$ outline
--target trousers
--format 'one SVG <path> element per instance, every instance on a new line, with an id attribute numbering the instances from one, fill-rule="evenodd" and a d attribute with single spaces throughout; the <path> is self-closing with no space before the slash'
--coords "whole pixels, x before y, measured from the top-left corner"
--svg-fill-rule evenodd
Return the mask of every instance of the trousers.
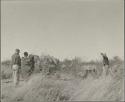
<path id="1" fill-rule="evenodd" d="M 18 85 L 19 83 L 20 74 L 19 70 L 19 66 L 18 65 L 14 65 L 12 66 L 13 74 L 13 80 L 14 86 Z"/>
<path id="2" fill-rule="evenodd" d="M 109 74 L 109 65 L 105 65 L 104 67 L 103 65 L 103 74 L 101 75 L 105 76 Z"/>

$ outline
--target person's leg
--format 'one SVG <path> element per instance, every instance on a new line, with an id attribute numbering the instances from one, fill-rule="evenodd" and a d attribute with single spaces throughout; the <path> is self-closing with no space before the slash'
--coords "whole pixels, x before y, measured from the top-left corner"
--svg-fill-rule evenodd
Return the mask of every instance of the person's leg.
<path id="1" fill-rule="evenodd" d="M 19 70 L 19 68 L 16 64 L 15 69 L 15 87 L 18 83 L 18 76 L 19 78 L 18 74 Z"/>
<path id="2" fill-rule="evenodd" d="M 32 65 L 32 73 L 34 70 L 34 65 Z"/>
<path id="3" fill-rule="evenodd" d="M 18 77 L 17 74 L 18 76 L 18 70 L 15 70 L 15 85 L 17 85 L 17 81 Z"/>
<path id="4" fill-rule="evenodd" d="M 20 69 L 18 69 L 17 72 L 17 86 L 19 84 L 20 76 Z"/>
<path id="5" fill-rule="evenodd" d="M 16 78 L 17 74 L 17 66 L 15 65 L 13 65 L 13 82 L 15 87 L 17 82 L 17 76 Z"/>
<path id="6" fill-rule="evenodd" d="M 13 71 L 13 82 L 15 87 L 16 83 L 16 75 L 15 77 L 16 73 L 14 69 Z"/>
<path id="7" fill-rule="evenodd" d="M 32 72 L 32 71 L 31 67 L 28 72 L 28 76 L 30 76 Z"/>
<path id="8" fill-rule="evenodd" d="M 102 76 L 106 76 L 106 67 L 104 65 L 103 68 Z"/>
<path id="9" fill-rule="evenodd" d="M 31 75 L 33 73 L 34 69 L 33 65 L 32 67 L 31 65 L 30 74 Z"/>
<path id="10" fill-rule="evenodd" d="M 106 75 L 110 74 L 109 73 L 109 65 L 106 65 Z"/>
<path id="11" fill-rule="evenodd" d="M 14 85 L 15 87 L 17 84 L 17 70 L 14 70 L 13 73 Z"/>

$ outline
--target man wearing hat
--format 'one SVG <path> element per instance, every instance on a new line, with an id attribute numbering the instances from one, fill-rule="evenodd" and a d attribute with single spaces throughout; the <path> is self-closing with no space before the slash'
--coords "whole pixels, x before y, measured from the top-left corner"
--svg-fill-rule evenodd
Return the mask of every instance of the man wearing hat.
<path id="1" fill-rule="evenodd" d="M 20 50 L 18 49 L 16 49 L 14 54 L 12 56 L 12 60 L 11 67 L 13 71 L 13 80 L 15 87 L 18 83 L 19 84 L 20 71 L 21 65 L 21 61 L 20 54 L 19 56 Z"/>

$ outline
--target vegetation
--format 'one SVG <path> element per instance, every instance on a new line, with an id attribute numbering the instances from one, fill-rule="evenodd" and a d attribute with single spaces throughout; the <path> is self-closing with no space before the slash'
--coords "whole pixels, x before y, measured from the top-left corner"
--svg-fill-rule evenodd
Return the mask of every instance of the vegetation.
<path id="1" fill-rule="evenodd" d="M 124 94 L 123 96 L 124 91 L 123 87 L 124 73 L 124 61 L 122 60 L 117 56 L 116 56 L 112 59 L 110 59 L 110 68 L 112 71 L 112 73 L 110 73 L 112 77 L 113 78 L 107 77 L 101 78 L 102 72 L 102 63 L 98 61 L 94 61 L 86 62 L 81 60 L 80 58 L 76 57 L 75 58 L 70 60 L 66 59 L 62 61 L 52 56 L 48 55 L 43 55 L 45 56 L 36 56 L 35 59 L 35 68 L 33 74 L 27 79 L 20 83 L 21 85 L 20 87 L 16 88 L 16 90 L 12 87 L 11 83 L 1 83 L 4 84 L 2 88 L 2 101 L 5 102 L 19 102 L 17 101 L 24 102 L 62 102 L 71 100 L 72 101 L 76 100 L 77 101 L 89 101 L 93 100 L 98 101 L 102 100 L 103 101 L 119 101 L 124 99 Z M 12 77 L 11 62 L 12 61 L 8 60 L 7 61 L 3 61 L 1 67 L 1 75 L 2 79 L 11 79 Z M 91 71 L 89 72 L 92 77 L 88 76 L 89 77 L 84 77 L 85 75 L 85 71 L 89 69 L 92 70 L 92 74 Z M 23 67 L 24 70 L 22 74 L 26 71 Z M 11 94 L 11 93 L 13 89 L 13 94 Z"/>
<path id="2" fill-rule="evenodd" d="M 35 56 L 35 66 L 34 73 L 39 73 L 43 72 L 43 74 L 53 74 L 57 72 L 55 71 L 58 71 L 71 74 L 77 77 L 78 75 L 79 77 L 79 73 L 84 73 L 85 66 L 86 67 L 95 67 L 96 69 L 96 77 L 100 76 L 102 71 L 102 63 L 98 61 L 94 61 L 86 62 L 81 60 L 81 58 L 75 57 L 74 59 L 68 60 L 70 59 L 66 59 L 62 61 L 61 61 L 58 59 L 52 56 L 48 55 L 40 56 L 40 57 L 36 55 Z M 116 72 L 120 74 L 120 73 L 124 72 L 122 70 L 124 63 L 123 59 L 122 61 L 118 56 L 115 56 L 114 58 L 110 60 L 110 68 L 112 69 L 113 73 L 117 74 L 116 73 Z M 11 61 L 9 60 L 6 61 L 3 61 L 1 65 L 1 75 L 2 79 L 12 78 Z M 24 71 L 22 72 L 25 72 L 25 68 L 23 68 Z"/>

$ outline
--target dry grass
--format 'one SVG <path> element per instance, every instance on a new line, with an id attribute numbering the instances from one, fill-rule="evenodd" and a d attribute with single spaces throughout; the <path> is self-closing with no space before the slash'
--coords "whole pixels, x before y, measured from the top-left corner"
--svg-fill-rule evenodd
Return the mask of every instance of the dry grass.
<path id="1" fill-rule="evenodd" d="M 90 63 L 86 64 L 81 62 L 79 63 L 75 60 L 72 65 L 72 61 L 62 62 L 60 65 L 60 70 L 57 70 L 55 74 L 51 74 L 47 76 L 43 76 L 43 75 L 37 68 L 38 72 L 29 77 L 27 80 L 21 81 L 20 86 L 16 88 L 14 88 L 12 82 L 6 83 L 2 83 L 2 102 L 63 102 L 68 100 L 75 101 L 117 101 L 124 100 L 124 62 L 122 61 L 117 62 L 119 63 L 114 62 L 113 61 L 111 65 L 112 73 L 108 76 L 101 77 L 103 76 L 101 76 L 102 70 L 101 71 L 102 67 L 100 63 L 94 63 L 98 71 L 97 76 L 99 77 L 94 77 L 90 75 L 84 79 L 83 80 L 82 76 L 84 72 L 82 74 L 83 67 L 81 66 L 86 65 L 84 66 L 88 65 L 91 67 L 93 66 L 93 62 L 91 65 Z M 3 72 L 8 75 L 10 75 L 7 73 L 11 73 L 9 67 L 4 65 L 1 69 L 8 72 Z M 81 72 L 81 75 L 78 74 Z"/>
<path id="2" fill-rule="evenodd" d="M 22 100 L 22 102 L 62 102 L 68 100 L 69 100 L 70 96 L 69 98 L 68 92 L 67 94 L 64 89 L 65 89 L 67 83 L 63 80 L 59 80 L 53 77 L 54 78 L 49 77 L 49 78 L 42 76 L 44 75 L 39 74 L 38 75 L 32 76 L 32 78 L 26 83 L 21 87 L 16 89 L 16 90 L 15 94 L 11 97 L 11 101 L 13 102 L 17 102 L 17 100 Z"/>

